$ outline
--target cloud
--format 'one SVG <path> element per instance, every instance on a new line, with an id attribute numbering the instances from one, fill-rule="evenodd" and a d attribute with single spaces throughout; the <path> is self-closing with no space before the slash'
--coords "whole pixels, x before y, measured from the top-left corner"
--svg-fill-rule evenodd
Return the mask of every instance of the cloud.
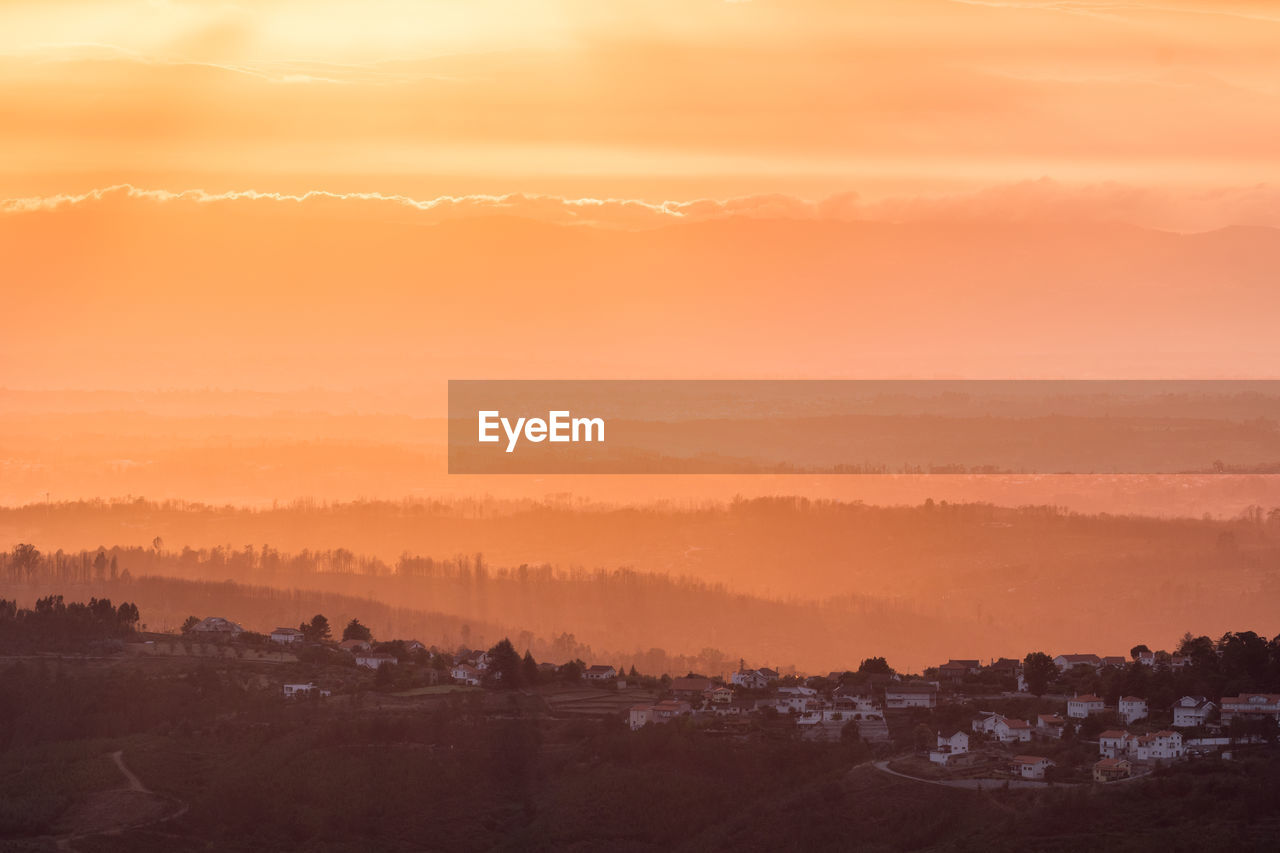
<path id="1" fill-rule="evenodd" d="M 949 0 L 960 5 L 1040 11 L 1049 11 L 1108 18 L 1121 18 L 1126 13 L 1207 15 L 1233 18 L 1251 21 L 1280 23 L 1280 16 L 1246 3 L 1233 3 L 1222 0 L 1213 3 L 1195 2 L 1178 3 L 1174 2 L 1146 3 L 1134 1 L 1128 2 L 1109 2 L 1105 0 Z"/>
<path id="2" fill-rule="evenodd" d="M 754 195 L 732 198 L 652 201 L 644 199 L 568 197 L 522 193 L 450 195 L 422 198 L 375 192 L 334 192 L 322 190 L 294 193 L 247 190 L 227 191 L 146 189 L 123 183 L 82 193 L 0 199 L 0 214 L 16 215 L 127 203 L 215 205 L 250 203 L 300 206 L 312 211 L 354 216 L 384 216 L 392 212 L 407 213 L 423 224 L 476 216 L 511 216 L 562 225 L 580 225 L 620 229 L 643 229 L 683 223 L 740 218 L 795 221 L 837 221 L 1001 223 L 1119 223 L 1171 231 L 1196 232 L 1231 226 L 1280 227 L 1280 189 L 1268 185 L 1175 191 L 1112 183 L 1071 185 L 1047 179 L 997 185 L 973 192 L 866 199 L 852 191 L 812 200 L 781 194 Z"/>
<path id="3" fill-rule="evenodd" d="M 305 205 L 320 205 L 338 203 L 361 204 L 385 208 L 404 208 L 431 216 L 424 221 L 445 219 L 463 215 L 512 215 L 556 222 L 627 225 L 646 220 L 656 223 L 664 219 L 685 218 L 681 208 L 690 203 L 670 202 L 656 203 L 632 199 L 568 198 L 528 194 L 440 196 L 423 200 L 395 194 L 353 192 L 341 193 L 317 190 L 298 194 L 252 190 L 212 192 L 201 189 L 172 190 L 139 188 L 129 184 L 118 184 L 81 193 L 13 198 L 0 201 L 0 212 L 14 214 L 49 211 L 98 203 L 111 203 L 125 199 L 163 203 L 215 204 L 242 201 Z"/>
<path id="4" fill-rule="evenodd" d="M 73 43 L 38 43 L 19 49 L 0 51 L 0 55 L 8 59 L 53 63 L 120 62 L 139 66 L 204 69 L 238 75 L 268 83 L 316 83 L 342 85 L 366 84 L 371 85 L 405 84 L 428 80 L 449 81 L 457 77 L 427 70 L 428 62 L 391 59 L 361 63 L 346 63 L 312 60 L 259 60 L 236 62 L 139 52 L 122 46 L 108 43 L 77 42 Z"/>

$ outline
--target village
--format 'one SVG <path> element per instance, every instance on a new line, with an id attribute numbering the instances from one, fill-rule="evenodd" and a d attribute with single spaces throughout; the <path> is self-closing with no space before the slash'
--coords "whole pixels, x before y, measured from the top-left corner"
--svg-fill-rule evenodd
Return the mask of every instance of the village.
<path id="1" fill-rule="evenodd" d="M 1111 784 L 1139 778 L 1164 765 L 1213 756 L 1229 760 L 1237 751 L 1273 742 L 1280 728 L 1280 694 L 1247 692 L 1214 696 L 1173 694 L 1224 653 L 1202 638 L 1187 638 L 1183 644 L 1191 654 L 1155 652 L 1142 645 L 1123 655 L 1029 653 L 1024 659 L 951 659 L 914 677 L 895 672 L 883 658 L 867 658 L 854 670 L 807 676 L 741 664 L 728 678 L 693 674 L 655 677 L 603 663 L 538 663 L 505 640 L 488 650 L 443 651 L 414 640 L 379 642 L 354 618 L 336 641 L 320 615 L 312 623 L 256 635 L 224 617 L 210 617 L 184 625 L 185 653 L 193 653 L 281 663 L 310 662 L 316 679 L 279 683 L 280 696 L 290 701 L 325 700 L 373 686 L 391 700 L 412 701 L 468 693 L 498 696 L 516 691 L 534 698 L 550 717 L 619 719 L 633 732 L 649 726 L 681 725 L 717 736 L 747 740 L 761 737 L 863 743 L 883 771 L 957 787 Z M 181 654 L 178 642 L 152 638 L 131 648 L 135 654 Z M 1226 637 L 1218 644 L 1227 649 L 1259 639 L 1249 632 Z M 1146 691 L 1124 689 L 1137 684 L 1150 685 Z"/>

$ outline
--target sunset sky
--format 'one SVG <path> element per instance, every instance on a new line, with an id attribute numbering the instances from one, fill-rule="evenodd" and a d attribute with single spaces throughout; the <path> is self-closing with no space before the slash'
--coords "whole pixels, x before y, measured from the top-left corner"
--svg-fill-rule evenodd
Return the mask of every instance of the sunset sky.
<path id="1" fill-rule="evenodd" d="M 0 5 L 0 245 L 10 262 L 9 333 L 0 344 L 0 386 L 15 388 L 434 388 L 449 376 L 1271 376 L 1280 353 L 1268 326 L 1276 231 L 1198 233 L 1230 226 L 1280 226 L 1280 10 L 1266 2 L 982 2 L 976 0 L 677 2 L 164 2 L 58 1 Z M 452 233 L 422 229 L 458 217 L 502 216 Z M 592 227 L 547 233 L 513 218 Z M 677 226 L 732 219 L 719 231 L 682 232 Z"/>
<path id="2" fill-rule="evenodd" d="M 1221 517 L 1279 503 L 1280 478 L 1247 475 L 1149 481 L 1105 478 L 855 482 L 857 477 L 698 480 L 449 475 L 444 460 L 448 379 L 1275 379 L 1280 376 L 1280 3 L 1236 0 L 841 0 L 403 0 L 396 2 L 313 0 L 5 0 L 0 18 L 0 501 L 36 509 L 0 519 L 0 545 L 38 541 L 41 549 L 152 542 L 151 520 L 56 529 L 46 504 L 128 496 L 271 508 L 280 502 L 456 497 L 644 504 L 783 494 L 866 502 L 982 501 L 1112 512 Z M 494 559 L 648 569 L 732 581 L 737 559 L 704 551 L 700 533 L 646 532 L 623 517 L 617 530 L 584 526 L 601 547 L 583 553 L 578 529 L 515 540 Z M 949 563 L 926 554 L 918 589 L 902 588 L 891 563 L 864 560 L 879 589 L 848 574 L 849 553 L 825 552 L 811 585 L 796 585 L 792 553 L 765 561 L 743 587 L 761 593 L 912 595 L 944 610 Z M 173 527 L 171 546 L 282 541 L 278 530 Z M 337 546 L 319 515 L 294 529 L 297 547 Z M 455 543 L 421 540 L 437 557 L 497 548 L 478 533 Z M 1004 571 L 1024 558 L 1001 554 L 980 565 L 1006 590 Z M 799 522 L 779 525 L 775 543 L 812 541 Z M 1006 528 L 979 524 L 972 542 L 994 542 Z M 1076 608 L 1081 636 L 1092 637 L 1096 618 Z M 398 555 L 407 543 L 388 533 L 377 547 Z M 1262 433 L 1273 427 L 1261 416 L 1234 428 Z M 1196 572 L 1215 578 L 1217 549 Z"/>
<path id="3" fill-rule="evenodd" d="M 966 203 L 992 215 L 1046 205 L 1192 230 L 1235 222 L 1274 222 L 1280 146 L 1280 11 L 1274 3 L 1225 0 L 1142 2 L 907 0 L 900 2 L 511 0 L 340 3 L 336 2 L 15 1 L 0 10 L 0 194 L 9 199 L 83 192 L 123 183 L 150 190 L 379 192 L 425 200 L 444 195 L 539 193 L 559 196 L 684 201 L 779 193 L 812 201 L 853 192 L 864 202 L 896 198 L 887 216 L 910 216 L 914 197 L 982 191 Z"/>

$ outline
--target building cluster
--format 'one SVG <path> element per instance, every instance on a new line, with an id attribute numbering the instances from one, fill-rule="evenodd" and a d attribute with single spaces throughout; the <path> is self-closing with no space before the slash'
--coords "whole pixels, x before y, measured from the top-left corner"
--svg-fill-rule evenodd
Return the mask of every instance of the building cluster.
<path id="1" fill-rule="evenodd" d="M 803 682 L 780 684 L 780 674 L 770 668 L 750 669 L 744 667 L 731 675 L 727 683 L 719 679 L 691 676 L 673 679 L 667 691 L 670 696 L 659 701 L 634 705 L 628 710 L 629 726 L 634 730 L 651 723 L 665 723 L 684 715 L 706 718 L 740 718 L 755 714 L 787 715 L 798 728 L 816 737 L 835 737 L 847 722 L 858 722 L 861 735 L 874 740 L 888 733 L 884 727 L 886 702 L 891 688 L 885 688 L 883 702 L 869 684 L 855 686 L 839 683 L 840 674 L 834 672 L 827 678 L 810 678 Z M 928 696 L 936 695 L 936 687 L 929 685 Z"/>
<path id="2" fill-rule="evenodd" d="M 978 711 L 966 727 L 938 730 L 926 755 L 931 763 L 953 769 L 1003 760 L 1009 775 L 1016 779 L 1043 780 L 1055 762 L 1048 756 L 1034 755 L 1035 745 L 1061 740 L 1069 727 L 1103 715 L 1102 725 L 1112 725 L 1097 736 L 1098 759 L 1092 768 L 1092 779 L 1103 783 L 1123 780 L 1156 763 L 1172 761 L 1237 742 L 1220 730 L 1236 721 L 1271 720 L 1280 726 L 1280 694 L 1244 693 L 1215 700 L 1190 694 L 1155 710 L 1161 728 L 1147 723 L 1153 712 L 1147 697 L 1122 694 L 1112 706 L 1098 694 L 1076 694 L 1063 697 L 1061 710 L 1028 720 L 992 711 Z M 727 718 L 725 724 L 751 716 L 785 717 L 788 723 L 816 738 L 838 738 L 849 723 L 857 723 L 858 735 L 869 742 L 889 741 L 888 716 L 898 712 L 928 711 L 953 702 L 969 701 L 957 687 L 964 682 L 981 683 L 991 675 L 1016 684 L 1020 693 L 1028 690 L 1021 660 L 1002 658 L 984 664 L 977 659 L 951 659 L 930 671 L 932 679 L 906 679 L 888 672 L 831 673 L 806 679 L 782 678 L 775 669 L 742 667 L 726 680 L 692 675 L 672 680 L 657 700 L 631 705 L 626 714 L 631 730 L 668 723 L 681 718 Z M 420 641 L 374 646 L 366 640 L 352 639 L 336 644 L 359 667 L 375 671 L 400 659 L 388 648 L 410 654 L 426 650 Z M 499 678 L 489 652 L 462 650 L 453 656 L 447 672 L 456 684 L 478 687 Z M 1125 656 L 1071 653 L 1052 658 L 1059 676 L 1128 665 Z M 245 631 L 236 622 L 211 616 L 188 627 L 191 635 L 209 641 L 234 639 Z M 587 683 L 625 687 L 624 675 L 613 666 L 597 664 L 581 668 L 581 678 Z M 1134 654 L 1136 662 L 1177 669 L 1189 665 L 1188 657 L 1139 651 Z M 269 642 L 286 647 L 305 645 L 304 631 L 283 626 L 270 632 Z M 284 684 L 284 697 L 294 699 L 321 697 L 330 693 L 313 683 Z M 538 670 L 554 674 L 560 667 L 543 662 Z"/>
<path id="3" fill-rule="evenodd" d="M 1077 694 L 1066 698 L 1065 718 L 1056 714 L 1040 714 L 1034 722 L 1014 719 L 992 712 L 982 712 L 971 721 L 971 731 L 992 742 L 1018 745 L 1036 738 L 1061 739 L 1068 720 L 1083 721 L 1095 715 L 1112 714 L 1127 728 L 1104 730 L 1098 738 L 1099 759 L 1093 766 L 1092 779 L 1103 783 L 1132 777 L 1136 767 L 1180 759 L 1198 749 L 1229 746 L 1234 739 L 1215 735 L 1215 724 L 1228 725 L 1235 719 L 1255 720 L 1270 719 L 1280 725 L 1280 695 L 1250 693 L 1224 698 L 1217 704 L 1203 696 L 1183 696 L 1167 709 L 1170 728 L 1130 733 L 1129 727 L 1148 719 L 1152 714 L 1147 698 L 1124 694 L 1110 707 L 1103 698 L 1092 694 Z M 953 659 L 937 668 L 940 683 L 955 683 L 993 670 L 1016 678 L 1021 691 L 1027 690 L 1020 663 L 1004 658 L 985 667 L 975 660 Z M 928 752 L 931 761 L 944 766 L 962 764 L 972 758 L 969 733 L 953 730 L 938 731 L 936 746 Z M 1061 654 L 1052 660 L 1061 675 L 1085 668 L 1095 672 L 1128 664 L 1126 657 L 1089 654 Z M 1017 778 L 1040 779 L 1053 763 L 1049 758 L 1021 755 L 1014 758 L 1010 769 Z M 1190 663 L 1186 656 L 1173 655 L 1160 663 L 1176 670 Z M 1148 666 L 1157 665 L 1156 653 L 1139 651 L 1135 660 Z M 1184 739 L 1183 729 L 1207 730 L 1209 735 Z"/>

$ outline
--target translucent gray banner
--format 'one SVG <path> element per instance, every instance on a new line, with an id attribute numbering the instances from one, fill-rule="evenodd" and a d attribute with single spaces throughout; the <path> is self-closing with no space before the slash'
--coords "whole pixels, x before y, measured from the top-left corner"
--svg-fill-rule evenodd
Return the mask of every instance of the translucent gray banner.
<path id="1" fill-rule="evenodd" d="M 1280 380 L 583 380 L 452 380 L 449 384 L 449 471 L 458 474 L 926 474 L 1280 473 Z"/>

